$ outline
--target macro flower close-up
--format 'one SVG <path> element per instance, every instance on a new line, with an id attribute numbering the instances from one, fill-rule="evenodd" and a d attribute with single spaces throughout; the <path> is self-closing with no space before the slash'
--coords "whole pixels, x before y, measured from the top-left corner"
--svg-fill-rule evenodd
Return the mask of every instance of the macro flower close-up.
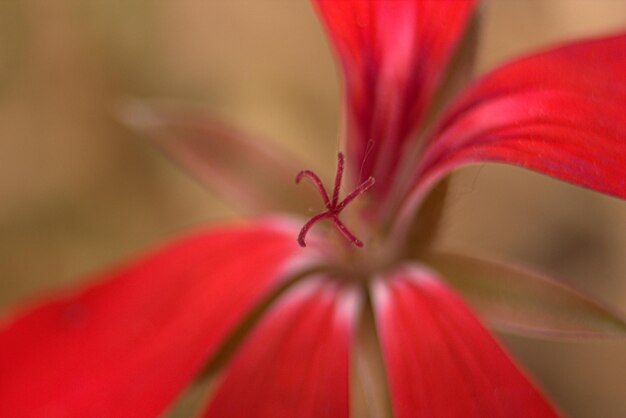
<path id="1" fill-rule="evenodd" d="M 214 222 L 90 276 L 88 281 L 10 308 L 0 325 L 0 417 L 151 417 L 166 414 L 190 386 L 211 382 L 195 415 L 206 417 L 560 417 L 563 409 L 517 361 L 489 329 L 542 339 L 588 340 L 622 338 L 626 332 L 623 314 L 547 275 L 523 266 L 441 247 L 436 241 L 449 218 L 446 210 L 454 190 L 451 174 L 459 169 L 493 163 L 518 167 L 619 200 L 626 198 L 626 31 L 552 45 L 509 61 L 475 77 L 473 70 L 484 5 L 474 0 L 311 0 L 311 15 L 317 16 L 335 58 L 343 89 L 342 124 L 335 147 L 306 160 L 274 141 L 265 141 L 182 102 L 116 97 L 112 113 L 129 130 L 145 139 L 217 196 L 247 215 L 234 220 Z"/>

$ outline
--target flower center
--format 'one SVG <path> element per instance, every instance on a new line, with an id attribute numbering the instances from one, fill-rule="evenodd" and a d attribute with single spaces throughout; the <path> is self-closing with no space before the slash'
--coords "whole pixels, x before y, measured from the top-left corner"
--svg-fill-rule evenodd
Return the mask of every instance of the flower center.
<path id="1" fill-rule="evenodd" d="M 319 177 L 313 172 L 309 170 L 302 170 L 296 175 L 296 181 L 298 185 L 303 178 L 309 178 L 317 189 L 325 205 L 326 210 L 310 218 L 301 229 L 297 239 L 298 244 L 302 247 L 306 247 L 305 237 L 314 224 L 327 218 L 345 238 L 357 247 L 363 247 L 363 242 L 356 237 L 343 223 L 338 216 L 353 200 L 373 186 L 375 181 L 373 177 L 370 177 L 362 183 L 342 200 L 339 202 L 339 193 L 343 175 L 345 159 L 343 154 L 339 151 L 337 169 L 332 196 L 331 198 Z"/>

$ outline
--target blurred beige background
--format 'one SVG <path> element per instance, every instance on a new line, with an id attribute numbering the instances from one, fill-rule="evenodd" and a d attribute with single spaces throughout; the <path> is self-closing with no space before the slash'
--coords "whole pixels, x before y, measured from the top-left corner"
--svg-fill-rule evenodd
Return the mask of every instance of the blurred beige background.
<path id="1" fill-rule="evenodd" d="M 332 58 L 318 23 L 306 0 L 142 0 L 124 1 L 96 0 L 0 1 L 0 312 L 43 291 L 78 282 L 79 277 L 190 228 L 236 214 L 173 167 L 147 144 L 115 121 L 114 106 L 123 96 L 168 97 L 196 103 L 232 122 L 282 142 L 304 156 L 330 167 L 333 163 L 339 119 L 339 88 Z M 443 246 L 520 260 L 550 272 L 623 310 L 626 304 L 626 203 L 513 168 L 487 165 L 466 170 L 455 178 Z M 626 416 L 626 342 L 610 341 L 583 343 L 547 342 L 505 336 L 505 342 L 570 417 L 616 418 Z M 479 73 L 514 56 L 551 43 L 626 29 L 626 0 L 494 0 L 485 4 L 478 59 Z"/>

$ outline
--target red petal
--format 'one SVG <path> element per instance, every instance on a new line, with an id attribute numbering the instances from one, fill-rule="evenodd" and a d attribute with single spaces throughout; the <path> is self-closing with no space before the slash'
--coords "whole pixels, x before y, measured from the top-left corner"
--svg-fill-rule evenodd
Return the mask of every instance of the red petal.
<path id="1" fill-rule="evenodd" d="M 612 37 L 576 43 L 528 57 L 504 66 L 481 79 L 465 93 L 444 119 L 432 140 L 432 144 L 419 169 L 418 175 L 422 188 L 451 169 L 463 164 L 485 161 L 505 162 L 528 168 L 579 185 L 626 199 L 626 78 L 626 34 Z"/>
<path id="2" fill-rule="evenodd" d="M 306 418 L 327 417 L 340 418 L 349 416 L 349 388 L 350 348 L 359 306 L 358 295 L 355 290 L 317 279 L 308 279 L 283 298 L 262 321 L 247 339 L 227 370 L 222 384 L 204 416 L 220 418 L 253 416 L 259 418 Z"/>
<path id="3" fill-rule="evenodd" d="M 385 362 L 388 370 L 393 407 L 396 418 L 417 417 L 500 417 L 504 418 L 553 417 L 558 416 L 528 380 L 517 368 L 498 344 L 456 296 L 440 283 L 432 272 L 419 268 L 405 268 L 376 283 L 373 290 L 377 320 Z"/>
<path id="4" fill-rule="evenodd" d="M 386 1 L 382 0 L 354 1 L 314 0 L 325 23 L 343 66 L 347 97 L 346 101 L 348 125 L 347 140 L 348 159 L 355 182 L 359 183 L 371 176 L 376 178 L 375 192 L 385 192 L 391 185 L 394 171 L 402 153 L 402 146 L 422 119 L 441 80 L 446 67 L 467 25 L 475 4 L 474 0 L 445 1 L 429 0 Z"/>
<path id="5" fill-rule="evenodd" d="M 293 233 L 287 234 L 267 224 L 248 227 L 225 227 L 192 236 L 167 247 L 142 260 L 102 277 L 105 281 L 83 291 L 48 301 L 14 320 L 0 332 L 0 416 L 21 417 L 72 417 L 121 416 L 146 417 L 157 416 L 197 373 L 250 309 L 280 283 L 285 276 L 287 260 L 297 248 Z"/>

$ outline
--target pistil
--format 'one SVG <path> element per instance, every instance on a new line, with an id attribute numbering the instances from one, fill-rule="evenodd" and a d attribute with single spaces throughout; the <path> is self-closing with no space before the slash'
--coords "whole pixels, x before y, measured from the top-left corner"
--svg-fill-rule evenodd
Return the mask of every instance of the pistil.
<path id="1" fill-rule="evenodd" d="M 314 224 L 322 220 L 327 219 L 331 220 L 333 224 L 345 238 L 357 247 L 364 247 L 363 242 L 356 237 L 341 221 L 338 216 L 352 201 L 372 187 L 375 181 L 373 177 L 367 179 L 348 195 L 343 200 L 339 201 L 339 194 L 341 186 L 344 168 L 345 159 L 343 153 L 339 152 L 337 168 L 332 196 L 331 198 L 319 177 L 310 170 L 303 170 L 298 173 L 296 177 L 296 182 L 298 185 L 303 178 L 308 178 L 318 190 L 326 208 L 326 210 L 310 218 L 301 229 L 297 239 L 298 244 L 302 247 L 306 247 L 305 237 Z"/>

